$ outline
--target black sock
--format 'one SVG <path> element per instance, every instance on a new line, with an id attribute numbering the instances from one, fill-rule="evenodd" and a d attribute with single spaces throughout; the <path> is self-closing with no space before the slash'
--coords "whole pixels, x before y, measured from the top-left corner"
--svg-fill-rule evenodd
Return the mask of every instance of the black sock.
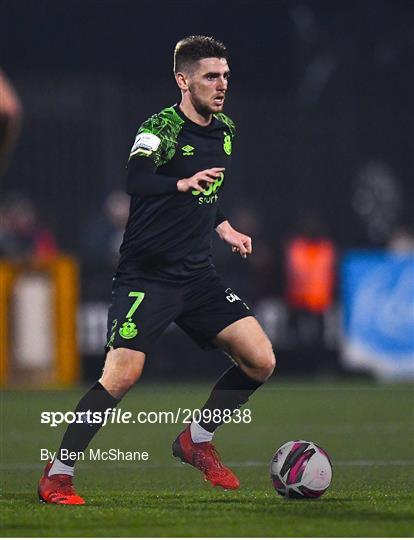
<path id="1" fill-rule="evenodd" d="M 75 413 L 91 411 L 91 413 L 98 412 L 102 414 L 102 421 L 97 423 L 86 423 L 86 421 L 82 423 L 71 423 L 68 427 L 63 437 L 61 445 L 57 454 L 57 458 L 63 463 L 72 467 L 77 459 L 67 459 L 69 452 L 80 452 L 85 450 L 92 439 L 99 430 L 103 421 L 103 415 L 107 409 L 112 409 L 118 404 L 120 400 L 115 398 L 104 388 L 100 382 L 97 382 L 80 400 L 75 410 Z"/>
<path id="2" fill-rule="evenodd" d="M 199 425 L 209 432 L 214 432 L 223 422 L 223 414 L 226 409 L 232 412 L 240 407 L 247 402 L 249 398 L 263 383 L 253 379 L 246 374 L 237 366 L 231 366 L 221 377 L 216 383 L 207 401 L 201 410 L 202 416 Z M 205 411 L 210 411 L 207 413 L 202 414 Z M 218 413 L 214 414 L 215 409 Z"/>

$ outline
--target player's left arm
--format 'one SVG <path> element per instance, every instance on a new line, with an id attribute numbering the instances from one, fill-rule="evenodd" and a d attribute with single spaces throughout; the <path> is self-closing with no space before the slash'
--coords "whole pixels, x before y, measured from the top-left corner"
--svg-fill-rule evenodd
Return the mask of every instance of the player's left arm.
<path id="1" fill-rule="evenodd" d="M 225 215 L 219 206 L 217 210 L 214 227 L 220 238 L 231 246 L 234 253 L 240 253 L 241 257 L 245 258 L 252 253 L 252 241 L 251 237 L 238 231 L 231 226 Z M 234 123 L 230 118 L 223 114 L 219 114 L 215 116 L 222 121 L 226 126 L 227 133 L 229 133 L 228 140 L 226 143 L 227 147 L 226 153 L 231 154 L 232 150 L 232 142 L 234 138 L 236 129 Z"/>
<path id="2" fill-rule="evenodd" d="M 252 253 L 252 238 L 238 231 L 231 226 L 228 220 L 224 220 L 216 226 L 216 230 L 220 238 L 227 243 L 232 246 L 232 252 L 240 253 L 241 257 L 245 258 Z"/>

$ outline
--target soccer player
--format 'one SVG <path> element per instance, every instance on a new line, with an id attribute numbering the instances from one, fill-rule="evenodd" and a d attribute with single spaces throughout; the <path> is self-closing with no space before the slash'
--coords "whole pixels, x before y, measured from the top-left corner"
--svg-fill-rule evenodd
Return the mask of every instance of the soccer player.
<path id="1" fill-rule="evenodd" d="M 182 95 L 181 103 L 162 110 L 141 125 L 132 147 L 128 164 L 127 191 L 131 197 L 131 206 L 112 292 L 112 303 L 109 310 L 107 354 L 102 377 L 80 400 L 75 412 L 103 412 L 115 406 L 141 376 L 146 355 L 158 337 L 173 320 L 204 349 L 218 347 L 230 355 L 234 363 L 216 383 L 203 408 L 200 423 L 193 421 L 176 439 L 172 445 L 173 455 L 201 470 L 207 480 L 226 489 L 238 489 L 239 481 L 233 472 L 222 464 L 211 441 L 215 431 L 221 424 L 226 410 L 235 411 L 248 401 L 250 395 L 262 385 L 273 372 L 275 361 L 271 343 L 245 303 L 223 283 L 212 264 L 211 239 L 214 228 L 221 239 L 244 258 L 252 253 L 251 238 L 232 228 L 219 206 L 220 194 L 225 184 L 230 181 L 230 164 L 236 125 L 222 112 L 228 87 L 229 71 L 226 46 L 210 37 L 190 36 L 177 43 L 174 55 L 174 74 Z M 83 452 L 100 427 L 100 423 L 70 423 L 65 433 L 55 460 L 47 465 L 39 484 L 39 496 L 42 501 L 57 504 L 83 504 L 84 500 L 76 494 L 72 482 L 75 460 L 68 459 L 68 452 Z M 204 411 L 216 411 L 214 417 Z"/>

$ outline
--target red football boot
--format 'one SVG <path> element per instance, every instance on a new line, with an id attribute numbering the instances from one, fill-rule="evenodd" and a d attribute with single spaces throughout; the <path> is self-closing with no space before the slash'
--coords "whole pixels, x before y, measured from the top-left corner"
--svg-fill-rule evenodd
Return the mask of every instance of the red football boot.
<path id="1" fill-rule="evenodd" d="M 84 499 L 77 494 L 72 483 L 73 477 L 69 475 L 60 474 L 49 476 L 47 475 L 52 465 L 51 461 L 46 467 L 38 485 L 38 493 L 40 502 L 67 505 L 81 505 L 85 504 Z"/>
<path id="2" fill-rule="evenodd" d="M 204 478 L 209 481 L 214 486 L 220 486 L 225 489 L 234 490 L 240 488 L 240 483 L 238 479 L 232 471 L 221 463 L 219 456 L 213 444 L 209 442 L 198 443 L 194 443 L 191 438 L 190 425 L 177 437 L 172 446 L 173 455 L 180 458 L 182 462 L 190 464 L 204 473 Z"/>

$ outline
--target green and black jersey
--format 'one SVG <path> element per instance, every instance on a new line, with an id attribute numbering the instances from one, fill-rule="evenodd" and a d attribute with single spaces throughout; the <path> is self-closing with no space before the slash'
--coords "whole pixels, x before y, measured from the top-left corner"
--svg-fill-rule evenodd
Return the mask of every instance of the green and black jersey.
<path id="1" fill-rule="evenodd" d="M 223 113 L 214 114 L 210 124 L 204 127 L 192 122 L 176 105 L 161 111 L 142 124 L 132 147 L 128 164 L 127 191 L 131 196 L 130 212 L 121 249 L 119 271 L 140 271 L 149 272 L 155 277 L 170 279 L 183 279 L 197 274 L 212 266 L 211 252 L 212 233 L 215 226 L 225 219 L 224 215 L 219 209 L 219 200 L 224 184 L 228 181 L 235 127 L 234 123 Z M 224 167 L 224 173 L 203 192 L 193 191 L 182 193 L 177 191 L 177 180 L 190 177 L 197 172 L 211 167 Z"/>

